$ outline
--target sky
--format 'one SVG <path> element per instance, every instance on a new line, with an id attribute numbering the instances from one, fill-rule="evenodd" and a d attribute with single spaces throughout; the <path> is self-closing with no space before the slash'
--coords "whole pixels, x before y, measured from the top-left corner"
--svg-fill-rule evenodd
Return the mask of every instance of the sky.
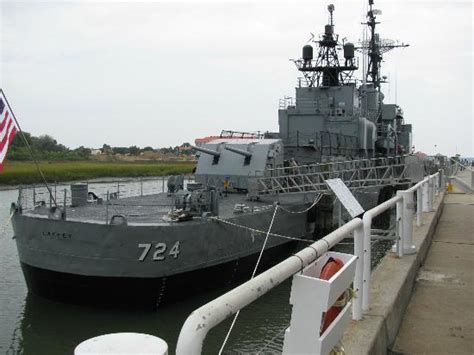
<path id="1" fill-rule="evenodd" d="M 327 4 L 335 3 L 335 32 L 353 42 L 362 39 L 362 23 L 367 6 L 364 0 L 294 1 L 143 1 L 139 2 L 95 1 L 0 1 L 0 84 L 10 102 L 22 129 L 35 135 L 48 134 L 69 147 L 100 147 L 105 143 L 114 146 L 174 146 L 203 136 L 219 134 L 222 129 L 249 131 L 278 131 L 278 102 L 285 96 L 293 96 L 299 74 L 289 58 L 298 58 L 311 33 L 321 34 L 328 19 Z M 375 8 L 381 9 L 379 31 L 382 38 L 396 39 L 409 44 L 408 48 L 395 50 L 385 55 L 381 73 L 391 80 L 384 88 L 386 104 L 396 102 L 404 109 L 406 123 L 413 124 L 415 149 L 431 154 L 440 153 L 450 155 L 474 156 L 473 97 L 473 7 L 471 1 L 443 1 L 375 0 Z"/>

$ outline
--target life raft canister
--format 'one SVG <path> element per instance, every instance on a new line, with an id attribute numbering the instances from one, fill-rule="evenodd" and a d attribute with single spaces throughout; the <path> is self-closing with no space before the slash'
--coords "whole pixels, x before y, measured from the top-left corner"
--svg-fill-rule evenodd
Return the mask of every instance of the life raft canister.
<path id="1" fill-rule="evenodd" d="M 320 279 L 324 280 L 328 280 L 343 268 L 344 264 L 342 260 L 338 258 L 333 258 L 331 256 L 321 270 Z M 344 299 L 344 292 L 338 299 L 334 305 L 326 312 L 323 315 L 320 333 L 321 336 L 324 332 L 338 315 L 344 307 L 337 304 Z"/>

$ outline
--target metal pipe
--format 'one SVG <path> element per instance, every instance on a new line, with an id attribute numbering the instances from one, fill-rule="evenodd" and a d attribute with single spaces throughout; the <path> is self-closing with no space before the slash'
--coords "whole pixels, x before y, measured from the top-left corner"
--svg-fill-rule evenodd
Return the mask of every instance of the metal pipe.
<path id="1" fill-rule="evenodd" d="M 110 198 L 109 194 L 109 190 L 107 190 L 106 208 L 106 224 L 110 223 L 109 222 L 109 196 Z"/>
<path id="2" fill-rule="evenodd" d="M 413 243 L 413 228 L 414 206 L 414 192 L 409 190 L 403 191 L 397 191 L 397 195 L 399 195 L 403 198 L 402 219 L 402 243 L 403 254 L 409 255 L 416 253 L 416 247 Z"/>
<path id="3" fill-rule="evenodd" d="M 416 224 L 418 227 L 422 225 L 422 198 L 423 200 L 422 194 L 423 188 L 422 190 L 421 185 L 417 190 L 417 205 L 416 220 Z"/>
<path id="4" fill-rule="evenodd" d="M 364 257 L 364 230 L 363 225 L 355 229 L 354 234 L 354 253 L 357 257 L 356 270 L 355 269 L 354 284 L 355 298 L 353 301 L 352 316 L 353 320 L 361 320 L 363 311 L 363 283 Z"/>
<path id="5" fill-rule="evenodd" d="M 404 201 L 400 200 L 396 202 L 396 217 L 397 225 L 396 229 L 397 233 L 396 248 L 396 253 L 400 259 L 403 257 L 403 248 L 402 237 L 404 222 L 403 217 L 402 219 L 403 213 L 403 202 Z"/>
<path id="6" fill-rule="evenodd" d="M 253 154 L 247 151 L 232 147 L 228 146 L 226 146 L 225 149 L 234 153 L 239 154 L 247 158 L 251 158 Z"/>
<path id="7" fill-rule="evenodd" d="M 370 277 L 371 271 L 371 227 L 373 218 L 379 215 L 395 205 L 398 201 L 402 200 L 400 196 L 396 196 L 392 198 L 364 213 L 363 219 L 364 237 L 364 249 L 363 272 L 363 288 L 362 292 L 363 302 L 363 310 L 368 310 L 369 304 Z"/>
<path id="8" fill-rule="evenodd" d="M 62 219 L 65 220 L 66 218 L 66 212 L 67 196 L 67 190 L 65 187 L 64 191 L 63 208 Z"/>
<path id="9" fill-rule="evenodd" d="M 221 322 L 260 297 L 311 263 L 343 239 L 351 232 L 362 225 L 362 221 L 357 217 L 338 229 L 292 256 L 283 261 L 270 269 L 203 306 L 191 313 L 185 322 L 180 332 L 177 344 L 176 351 L 176 355 L 189 354 L 200 354 L 202 351 L 203 342 L 208 332 Z"/>
<path id="10" fill-rule="evenodd" d="M 221 153 L 214 150 L 209 149 L 195 146 L 190 146 L 194 149 L 203 153 L 215 156 L 215 157 L 219 157 Z"/>

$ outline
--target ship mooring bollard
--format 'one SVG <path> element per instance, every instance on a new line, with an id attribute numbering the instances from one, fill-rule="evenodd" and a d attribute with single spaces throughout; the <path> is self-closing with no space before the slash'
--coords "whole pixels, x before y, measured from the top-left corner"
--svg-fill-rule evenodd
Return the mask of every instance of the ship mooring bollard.
<path id="1" fill-rule="evenodd" d="M 74 355 L 121 354 L 139 354 L 168 355 L 168 346 L 166 342 L 160 338 L 150 335 L 138 333 L 113 333 L 95 337 L 87 340 L 79 344 L 74 351 Z"/>

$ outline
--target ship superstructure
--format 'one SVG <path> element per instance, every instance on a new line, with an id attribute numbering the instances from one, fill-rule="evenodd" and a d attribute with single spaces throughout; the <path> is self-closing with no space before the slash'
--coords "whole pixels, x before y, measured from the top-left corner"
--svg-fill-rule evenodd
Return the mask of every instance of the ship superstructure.
<path id="1" fill-rule="evenodd" d="M 303 75 L 298 81 L 295 100 L 285 98 L 281 101 L 279 113 L 279 135 L 285 144 L 285 158 L 289 160 L 293 159 L 302 164 L 385 156 L 408 153 L 411 146 L 411 125 L 404 125 L 402 109 L 395 104 L 385 104 L 381 86 L 380 65 L 383 53 L 393 48 L 406 46 L 381 41 L 379 34 L 375 32 L 377 11 L 371 7 L 374 3 L 370 0 L 366 24 L 370 29 L 370 39 L 362 42 L 359 46 L 345 40 L 341 41 L 336 33 L 333 17 L 334 5 L 328 5 L 329 22 L 324 28 L 324 34 L 303 47 L 301 59 L 293 60 L 297 68 Z M 368 64 L 362 80 L 356 80 L 354 73 L 359 67 L 359 61 L 355 56 L 356 50 L 368 57 Z"/>

